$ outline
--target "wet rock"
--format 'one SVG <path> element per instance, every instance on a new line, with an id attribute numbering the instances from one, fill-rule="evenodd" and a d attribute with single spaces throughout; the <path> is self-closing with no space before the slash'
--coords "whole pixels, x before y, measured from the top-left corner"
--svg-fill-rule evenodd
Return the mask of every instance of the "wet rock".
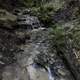
<path id="1" fill-rule="evenodd" d="M 29 80 L 29 76 L 27 70 L 26 72 L 26 68 L 22 68 L 18 65 L 17 64 L 13 64 L 11 65 L 10 65 L 4 68 L 4 71 L 2 75 L 3 79 L 1 80 Z"/>
<path id="2" fill-rule="evenodd" d="M 5 67 L 2 75 L 3 77 L 3 79 L 1 80 L 49 80 L 49 77 L 52 77 L 52 80 L 55 80 L 53 79 L 58 80 L 62 79 L 65 80 L 73 80 L 71 75 L 70 73 L 65 66 L 60 58 L 56 55 L 56 53 L 55 49 L 53 53 L 49 51 L 50 46 L 49 41 L 49 35 L 50 29 L 42 30 L 44 29 L 36 29 L 38 30 L 33 30 L 29 32 L 30 34 L 30 43 L 25 42 L 27 43 L 24 44 L 19 46 L 20 45 L 18 45 L 21 50 L 24 50 L 19 53 L 15 55 L 16 59 L 15 65 L 14 63 L 10 65 Z M 18 39 L 16 42 L 15 40 L 16 39 L 18 38 L 23 39 L 24 39 L 24 38 L 28 31 L 22 30 L 24 31 L 17 31 L 19 32 L 15 34 L 17 35 L 16 38 L 14 39 L 14 37 L 12 37 L 9 35 L 11 37 L 8 37 L 10 39 L 8 46 L 9 44 L 11 48 L 9 48 L 9 50 L 14 51 L 14 47 L 16 46 L 13 47 L 11 46 L 18 42 Z M 67 74 L 66 70 L 64 73 L 59 70 L 60 69 L 67 70 L 68 72 Z M 49 74 L 48 68 L 50 69 L 50 73 L 52 74 Z M 5 39 L 7 40 L 7 39 L 7 35 Z M 12 42 L 12 39 L 15 41 Z M 34 20 L 32 20 L 31 25 L 33 21 Z M 65 76 L 61 76 L 63 75 L 65 74 Z M 4 39 L 3 40 L 7 43 Z M 2 49 L 5 50 L 5 48 Z M 11 60 L 10 58 L 9 60 Z M 4 36 L 5 38 L 5 35 Z M 28 76 L 25 76 L 26 75 Z"/>
<path id="3" fill-rule="evenodd" d="M 58 72 L 60 75 L 65 76 L 66 74 L 65 73 L 66 71 L 59 69 Z"/>
<path id="4" fill-rule="evenodd" d="M 17 21 L 17 25 L 22 27 L 19 28 L 24 28 L 30 30 L 28 29 L 32 30 L 31 29 L 39 28 L 40 27 L 40 23 L 37 17 L 28 15 L 20 15 L 19 17 L 18 15 Z"/>
<path id="5" fill-rule="evenodd" d="M 48 74 L 45 70 L 44 68 L 42 68 L 38 65 L 33 62 L 32 58 L 30 58 L 28 59 L 28 63 L 29 65 L 27 67 L 28 73 L 29 71 L 30 79 L 33 80 L 48 80 Z M 43 69 L 44 69 L 44 70 L 43 70 Z"/>
<path id="6" fill-rule="evenodd" d="M 22 11 L 22 15 L 26 15 L 31 13 L 31 10 L 29 9 L 25 9 Z"/>

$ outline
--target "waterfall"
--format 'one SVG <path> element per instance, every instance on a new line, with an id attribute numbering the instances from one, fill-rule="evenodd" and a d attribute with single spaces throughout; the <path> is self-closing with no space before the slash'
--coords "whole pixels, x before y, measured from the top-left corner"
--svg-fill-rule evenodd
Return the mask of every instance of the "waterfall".
<path id="1" fill-rule="evenodd" d="M 55 80 L 53 76 L 52 75 L 50 67 L 47 68 L 48 72 L 49 80 Z"/>

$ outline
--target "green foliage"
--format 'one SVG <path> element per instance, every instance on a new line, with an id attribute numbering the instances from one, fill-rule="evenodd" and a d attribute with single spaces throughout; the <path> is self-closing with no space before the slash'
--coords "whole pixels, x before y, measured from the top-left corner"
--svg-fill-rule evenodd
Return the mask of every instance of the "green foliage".
<path id="1" fill-rule="evenodd" d="M 41 6 L 42 2 L 39 0 L 25 0 L 23 1 L 26 7 L 37 7 Z"/>
<path id="2" fill-rule="evenodd" d="M 65 33 L 63 27 L 57 24 L 54 26 L 52 27 L 54 27 L 53 30 L 52 35 L 52 39 L 53 45 L 51 46 L 59 48 L 59 50 L 65 46 Z"/>
<path id="3" fill-rule="evenodd" d="M 80 49 L 80 24 L 76 23 L 75 23 L 73 24 L 72 24 L 68 26 L 63 25 L 59 24 L 55 24 L 57 25 L 53 26 L 52 37 L 53 47 L 56 47 L 58 51 L 63 52 L 61 53 L 65 53 L 65 51 L 67 48 L 67 46 L 68 48 L 70 44 L 72 47 L 70 48 L 78 50 Z"/>
<path id="4" fill-rule="evenodd" d="M 52 15 L 53 15 L 55 11 L 53 6 L 48 6 L 44 7 L 46 6 L 40 6 L 42 7 L 34 8 L 35 7 L 31 8 L 32 13 L 31 11 L 31 13 L 32 15 L 37 16 L 42 23 L 46 26 L 51 26 L 52 24 Z"/>
<path id="5" fill-rule="evenodd" d="M 39 15 L 38 16 L 42 23 L 46 25 L 50 25 L 52 21 L 51 14 L 52 16 L 54 12 L 54 8 L 51 6 L 47 7 L 40 7 L 39 11 Z"/>
<path id="6" fill-rule="evenodd" d="M 52 34 L 51 38 L 52 36 L 51 47 L 52 51 L 56 50 L 58 56 L 59 55 L 68 66 L 69 64 L 69 70 L 70 70 L 74 71 L 72 72 L 74 76 L 76 73 L 76 77 L 75 75 L 76 78 L 79 73 L 79 70 L 80 66 L 79 68 L 80 62 L 80 25 L 79 20 L 76 21 L 74 21 L 62 24 L 57 24 L 54 26 L 53 27 Z M 78 79 L 76 80 L 79 80 L 80 78 Z"/>

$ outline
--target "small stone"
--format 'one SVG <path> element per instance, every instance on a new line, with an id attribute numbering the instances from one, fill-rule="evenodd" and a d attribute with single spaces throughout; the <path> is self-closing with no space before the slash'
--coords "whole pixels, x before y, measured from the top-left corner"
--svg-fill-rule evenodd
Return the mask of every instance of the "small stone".
<path id="1" fill-rule="evenodd" d="M 5 63 L 1 61 L 0 60 L 0 64 L 4 65 Z"/>
<path id="2" fill-rule="evenodd" d="M 66 74 L 66 72 L 64 70 L 60 69 L 58 69 L 58 73 L 59 73 L 63 76 L 67 75 Z"/>

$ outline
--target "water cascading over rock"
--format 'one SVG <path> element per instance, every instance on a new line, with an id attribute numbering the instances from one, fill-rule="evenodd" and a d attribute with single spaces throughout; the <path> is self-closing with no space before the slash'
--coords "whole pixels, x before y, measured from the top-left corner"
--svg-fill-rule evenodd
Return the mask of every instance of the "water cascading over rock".
<path id="1" fill-rule="evenodd" d="M 15 55 L 17 59 L 16 63 L 14 63 L 5 67 L 3 72 L 2 77 L 3 77 L 2 80 L 73 80 L 70 73 L 66 68 L 63 63 L 62 60 L 59 59 L 59 56 L 58 58 L 55 52 L 53 53 L 52 53 L 48 51 L 50 43 L 49 45 L 49 38 L 50 28 L 46 29 L 42 29 L 44 28 L 40 29 L 39 28 L 36 30 L 30 30 L 28 34 L 30 33 L 30 39 L 25 41 L 26 43 L 23 45 L 19 46 L 23 51 Z M 23 31 L 21 30 L 22 33 L 26 33 L 27 35 L 28 30 L 27 32 L 24 28 Z M 32 18 L 30 15 L 29 18 Z M 37 27 L 39 26 L 37 25 L 36 25 Z M 33 25 L 31 25 L 32 26 L 33 28 Z M 30 23 L 32 24 L 32 22 Z M 18 35 L 20 35 L 19 33 Z"/>

